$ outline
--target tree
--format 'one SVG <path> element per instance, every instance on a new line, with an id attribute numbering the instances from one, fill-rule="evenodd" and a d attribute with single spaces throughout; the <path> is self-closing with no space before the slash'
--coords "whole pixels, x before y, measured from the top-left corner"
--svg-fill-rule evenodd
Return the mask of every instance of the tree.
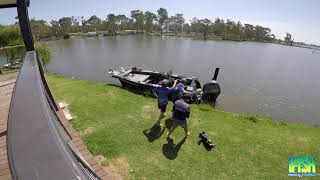
<path id="1" fill-rule="evenodd" d="M 50 28 L 46 21 L 42 20 L 31 19 L 30 22 L 32 33 L 33 36 L 36 41 L 50 37 Z"/>
<path id="2" fill-rule="evenodd" d="M 16 47 L 5 49 L 4 52 L 7 59 L 7 63 L 15 63 L 17 61 L 21 60 L 24 56 L 26 52 L 25 48 L 23 46 L 21 47 Z"/>
<path id="3" fill-rule="evenodd" d="M 276 42 L 276 36 L 273 34 L 271 34 L 272 42 Z"/>
<path id="4" fill-rule="evenodd" d="M 119 30 L 122 31 L 126 29 L 130 29 L 131 28 L 130 25 L 130 19 L 124 15 L 117 15 L 117 18 L 116 16 L 118 23 L 119 21 Z"/>
<path id="5" fill-rule="evenodd" d="M 212 31 L 215 35 L 222 36 L 225 30 L 225 24 L 223 19 L 217 18 L 216 18 L 212 26 Z"/>
<path id="6" fill-rule="evenodd" d="M 72 19 L 69 17 L 64 17 L 58 20 L 59 24 L 59 25 L 61 29 L 61 34 L 62 32 L 63 36 L 67 36 L 70 31 L 72 27 Z"/>
<path id="7" fill-rule="evenodd" d="M 19 26 L 17 25 L 12 25 L 8 26 L 1 26 L 0 29 L 0 47 L 12 46 L 19 45 L 23 44 L 22 38 Z M 22 58 L 25 53 L 25 48 L 23 47 L 11 47 L 13 48 L 8 48 L 4 50 L 4 53 L 7 59 L 7 63 L 13 63 Z"/>
<path id="8" fill-rule="evenodd" d="M 148 11 L 146 11 L 144 16 L 145 18 L 145 30 L 148 34 L 148 32 L 152 32 L 153 30 L 154 22 L 157 18 L 158 17 L 154 14 Z"/>
<path id="9" fill-rule="evenodd" d="M 243 27 L 240 21 L 238 21 L 235 28 L 235 33 L 239 35 L 239 40 L 241 41 L 243 37 Z"/>
<path id="10" fill-rule="evenodd" d="M 245 24 L 244 27 L 244 38 L 245 40 L 249 40 L 249 41 L 253 40 L 253 39 L 255 35 L 255 33 L 254 26 L 250 24 Z"/>
<path id="11" fill-rule="evenodd" d="M 80 32 L 81 30 L 80 21 L 81 17 L 79 16 L 76 17 L 74 16 L 71 17 L 72 25 L 72 30 L 70 31 L 75 32 Z"/>
<path id="12" fill-rule="evenodd" d="M 51 34 L 57 37 L 59 36 L 61 29 L 58 21 L 54 20 L 52 20 L 50 21 L 51 27 Z"/>
<path id="13" fill-rule="evenodd" d="M 87 32 L 90 31 L 89 25 L 87 20 L 83 18 L 85 17 L 82 16 L 81 19 L 81 29 L 83 32 Z"/>
<path id="14" fill-rule="evenodd" d="M 192 33 L 191 32 L 191 26 L 187 23 L 186 22 L 183 26 L 183 31 L 187 33 L 188 34 Z"/>
<path id="15" fill-rule="evenodd" d="M 286 37 L 284 39 L 285 44 L 292 46 L 293 44 L 292 35 L 290 33 L 286 33 Z"/>
<path id="16" fill-rule="evenodd" d="M 141 30 L 141 32 L 143 32 L 144 26 L 144 15 L 142 11 L 138 10 L 134 10 L 132 11 L 131 12 L 131 16 L 134 20 L 134 25 L 136 30 Z"/>
<path id="17" fill-rule="evenodd" d="M 212 22 L 208 19 L 207 18 L 205 19 L 200 20 L 200 32 L 204 33 L 203 34 L 204 40 L 208 39 L 207 38 L 207 34 L 208 36 L 209 30 L 211 28 L 209 28 Z"/>
<path id="18" fill-rule="evenodd" d="M 112 14 L 109 14 L 107 15 L 106 24 L 108 32 L 112 33 L 116 33 L 117 31 L 117 19 L 116 15 Z"/>
<path id="19" fill-rule="evenodd" d="M 168 13 L 166 9 L 164 8 L 159 8 L 161 9 L 157 10 L 158 16 L 158 23 L 160 27 L 161 35 L 162 35 L 163 30 L 163 26 L 165 22 L 168 18 Z"/>
<path id="20" fill-rule="evenodd" d="M 183 29 L 183 25 L 185 21 L 184 16 L 183 18 L 183 14 L 179 14 L 179 13 L 174 16 L 172 16 L 168 19 L 170 19 L 170 23 L 169 28 L 170 30 L 176 33 L 181 33 Z"/>
<path id="21" fill-rule="evenodd" d="M 255 35 L 254 37 L 255 41 L 259 42 L 263 42 L 265 39 L 267 33 L 265 28 L 261 26 L 257 26 L 259 25 L 255 26 L 254 31 L 255 29 Z"/>
<path id="22" fill-rule="evenodd" d="M 171 22 L 172 21 L 171 18 L 167 18 L 164 22 L 164 26 L 163 27 L 166 31 L 166 36 L 167 34 L 168 33 Z M 162 36 L 162 31 L 161 34 Z"/>
<path id="23" fill-rule="evenodd" d="M 90 30 L 93 31 L 97 31 L 101 29 L 101 27 L 100 29 L 102 22 L 101 24 L 101 19 L 95 15 L 91 16 L 87 21 L 86 23 L 89 27 L 90 25 Z"/>
<path id="24" fill-rule="evenodd" d="M 191 28 L 192 32 L 200 33 L 201 26 L 200 21 L 200 20 L 195 17 L 193 19 L 192 17 L 191 24 Z"/>
<path id="25" fill-rule="evenodd" d="M 223 39 L 228 40 L 240 41 L 241 39 L 242 26 L 240 22 L 236 23 L 233 21 L 229 19 L 227 19 L 225 31 L 223 35 Z"/>
<path id="26" fill-rule="evenodd" d="M 45 68 L 46 66 L 46 65 L 50 63 L 51 59 L 51 51 L 49 45 L 46 43 L 41 43 L 37 42 L 36 44 L 35 42 L 35 48 L 39 57 L 41 61 L 44 66 Z"/>
<path id="27" fill-rule="evenodd" d="M 210 27 L 212 23 L 209 19 L 205 18 L 206 19 L 200 19 L 200 20 L 194 17 L 191 22 L 191 28 L 193 31 L 194 32 L 202 33 L 203 35 L 204 40 L 206 40 L 209 32 L 210 32 Z"/>
<path id="28" fill-rule="evenodd" d="M 1 28 L 0 29 L 0 47 L 11 46 L 23 44 L 21 33 L 20 29 L 18 25 L 12 25 L 8 26 L 5 26 Z"/>

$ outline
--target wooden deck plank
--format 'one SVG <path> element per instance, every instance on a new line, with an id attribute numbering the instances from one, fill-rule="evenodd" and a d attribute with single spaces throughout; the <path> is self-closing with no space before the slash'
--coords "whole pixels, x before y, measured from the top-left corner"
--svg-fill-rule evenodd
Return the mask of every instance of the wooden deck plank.
<path id="1" fill-rule="evenodd" d="M 11 180 L 12 178 L 8 161 L 7 147 L 6 136 L 8 116 L 9 112 L 9 108 L 13 91 L 14 85 L 15 87 L 15 82 L 17 77 L 17 73 L 13 74 L 3 75 L 0 76 L 1 83 L 0 81 L 0 179 L 7 180 Z"/>

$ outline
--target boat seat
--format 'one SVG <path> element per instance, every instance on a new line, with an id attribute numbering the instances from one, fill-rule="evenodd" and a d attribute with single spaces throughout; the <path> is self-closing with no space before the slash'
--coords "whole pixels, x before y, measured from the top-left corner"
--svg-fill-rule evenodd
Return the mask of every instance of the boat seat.
<path id="1" fill-rule="evenodd" d="M 137 74 L 133 74 L 129 76 L 128 75 L 128 79 L 135 82 L 140 82 L 140 83 L 145 81 L 146 79 L 150 77 L 150 75 Z"/>

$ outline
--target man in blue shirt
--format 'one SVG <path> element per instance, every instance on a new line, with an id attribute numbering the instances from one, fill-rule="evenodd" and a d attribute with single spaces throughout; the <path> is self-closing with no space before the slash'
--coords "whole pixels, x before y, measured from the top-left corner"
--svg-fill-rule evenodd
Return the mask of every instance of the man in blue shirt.
<path id="1" fill-rule="evenodd" d="M 191 117 L 190 116 L 190 107 L 188 103 L 191 99 L 191 97 L 189 96 L 185 96 L 179 100 L 176 101 L 174 105 L 173 111 L 172 122 L 173 124 L 166 136 L 168 138 L 170 138 L 170 135 L 173 133 L 177 126 L 181 126 L 184 130 L 186 139 L 190 134 L 190 133 L 188 129 L 188 125 L 187 118 Z"/>
<path id="2" fill-rule="evenodd" d="M 176 80 L 174 83 L 174 84 L 171 89 L 172 89 L 172 97 L 171 95 L 173 103 L 176 103 L 174 102 L 178 100 L 183 96 L 185 85 L 186 79 L 184 78 L 182 79 Z"/>
<path id="3" fill-rule="evenodd" d="M 154 90 L 158 98 L 158 107 L 160 110 L 160 115 L 157 122 L 156 122 L 155 126 L 158 126 L 159 128 L 161 120 L 165 117 L 164 112 L 165 114 L 167 104 L 168 104 L 169 95 L 171 94 L 172 90 L 167 87 L 169 85 L 169 81 L 165 79 L 159 83 L 161 86 L 155 88 L 155 90 Z"/>

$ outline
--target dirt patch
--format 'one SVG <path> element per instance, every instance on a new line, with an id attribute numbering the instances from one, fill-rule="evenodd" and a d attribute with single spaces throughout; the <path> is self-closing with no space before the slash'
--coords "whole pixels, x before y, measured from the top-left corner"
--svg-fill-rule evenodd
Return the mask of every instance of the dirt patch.
<path id="1" fill-rule="evenodd" d="M 308 137 L 303 136 L 299 136 L 297 139 L 297 141 L 301 143 L 306 143 L 304 144 L 311 142 L 311 139 Z"/>
<path id="2" fill-rule="evenodd" d="M 90 127 L 86 128 L 83 132 L 82 130 L 81 135 L 85 135 L 93 133 L 96 129 L 93 127 Z"/>
<path id="3" fill-rule="evenodd" d="M 148 104 L 150 105 L 147 105 L 143 106 L 143 112 L 146 113 L 150 113 L 152 110 L 152 105 Z"/>
<path id="4" fill-rule="evenodd" d="M 116 172 L 124 172 L 128 173 L 130 169 L 129 163 L 127 159 L 124 157 L 120 157 L 116 159 L 111 162 L 110 162 L 109 166 L 115 166 L 118 171 Z"/>
<path id="5" fill-rule="evenodd" d="M 118 180 L 122 180 L 122 178 L 119 172 L 121 171 L 119 170 L 114 166 L 112 162 L 110 162 L 107 166 L 103 166 L 105 161 L 106 161 L 106 158 L 102 155 L 98 155 L 94 157 L 97 162 L 98 160 L 98 162 L 103 168 L 108 175 L 109 176 L 113 178 L 114 179 Z"/>
<path id="6" fill-rule="evenodd" d="M 153 106 L 153 105 L 148 104 L 144 106 L 143 106 L 142 110 L 141 115 L 143 118 L 150 119 L 151 117 Z"/>
<path id="7" fill-rule="evenodd" d="M 200 118 L 194 117 L 196 118 L 190 118 L 190 120 L 189 120 L 191 125 L 193 126 L 191 127 L 198 127 L 200 123 Z"/>
<path id="8" fill-rule="evenodd" d="M 97 162 L 101 165 L 102 162 L 106 160 L 106 158 L 102 155 L 98 155 L 93 158 L 97 161 L 99 161 Z"/>

